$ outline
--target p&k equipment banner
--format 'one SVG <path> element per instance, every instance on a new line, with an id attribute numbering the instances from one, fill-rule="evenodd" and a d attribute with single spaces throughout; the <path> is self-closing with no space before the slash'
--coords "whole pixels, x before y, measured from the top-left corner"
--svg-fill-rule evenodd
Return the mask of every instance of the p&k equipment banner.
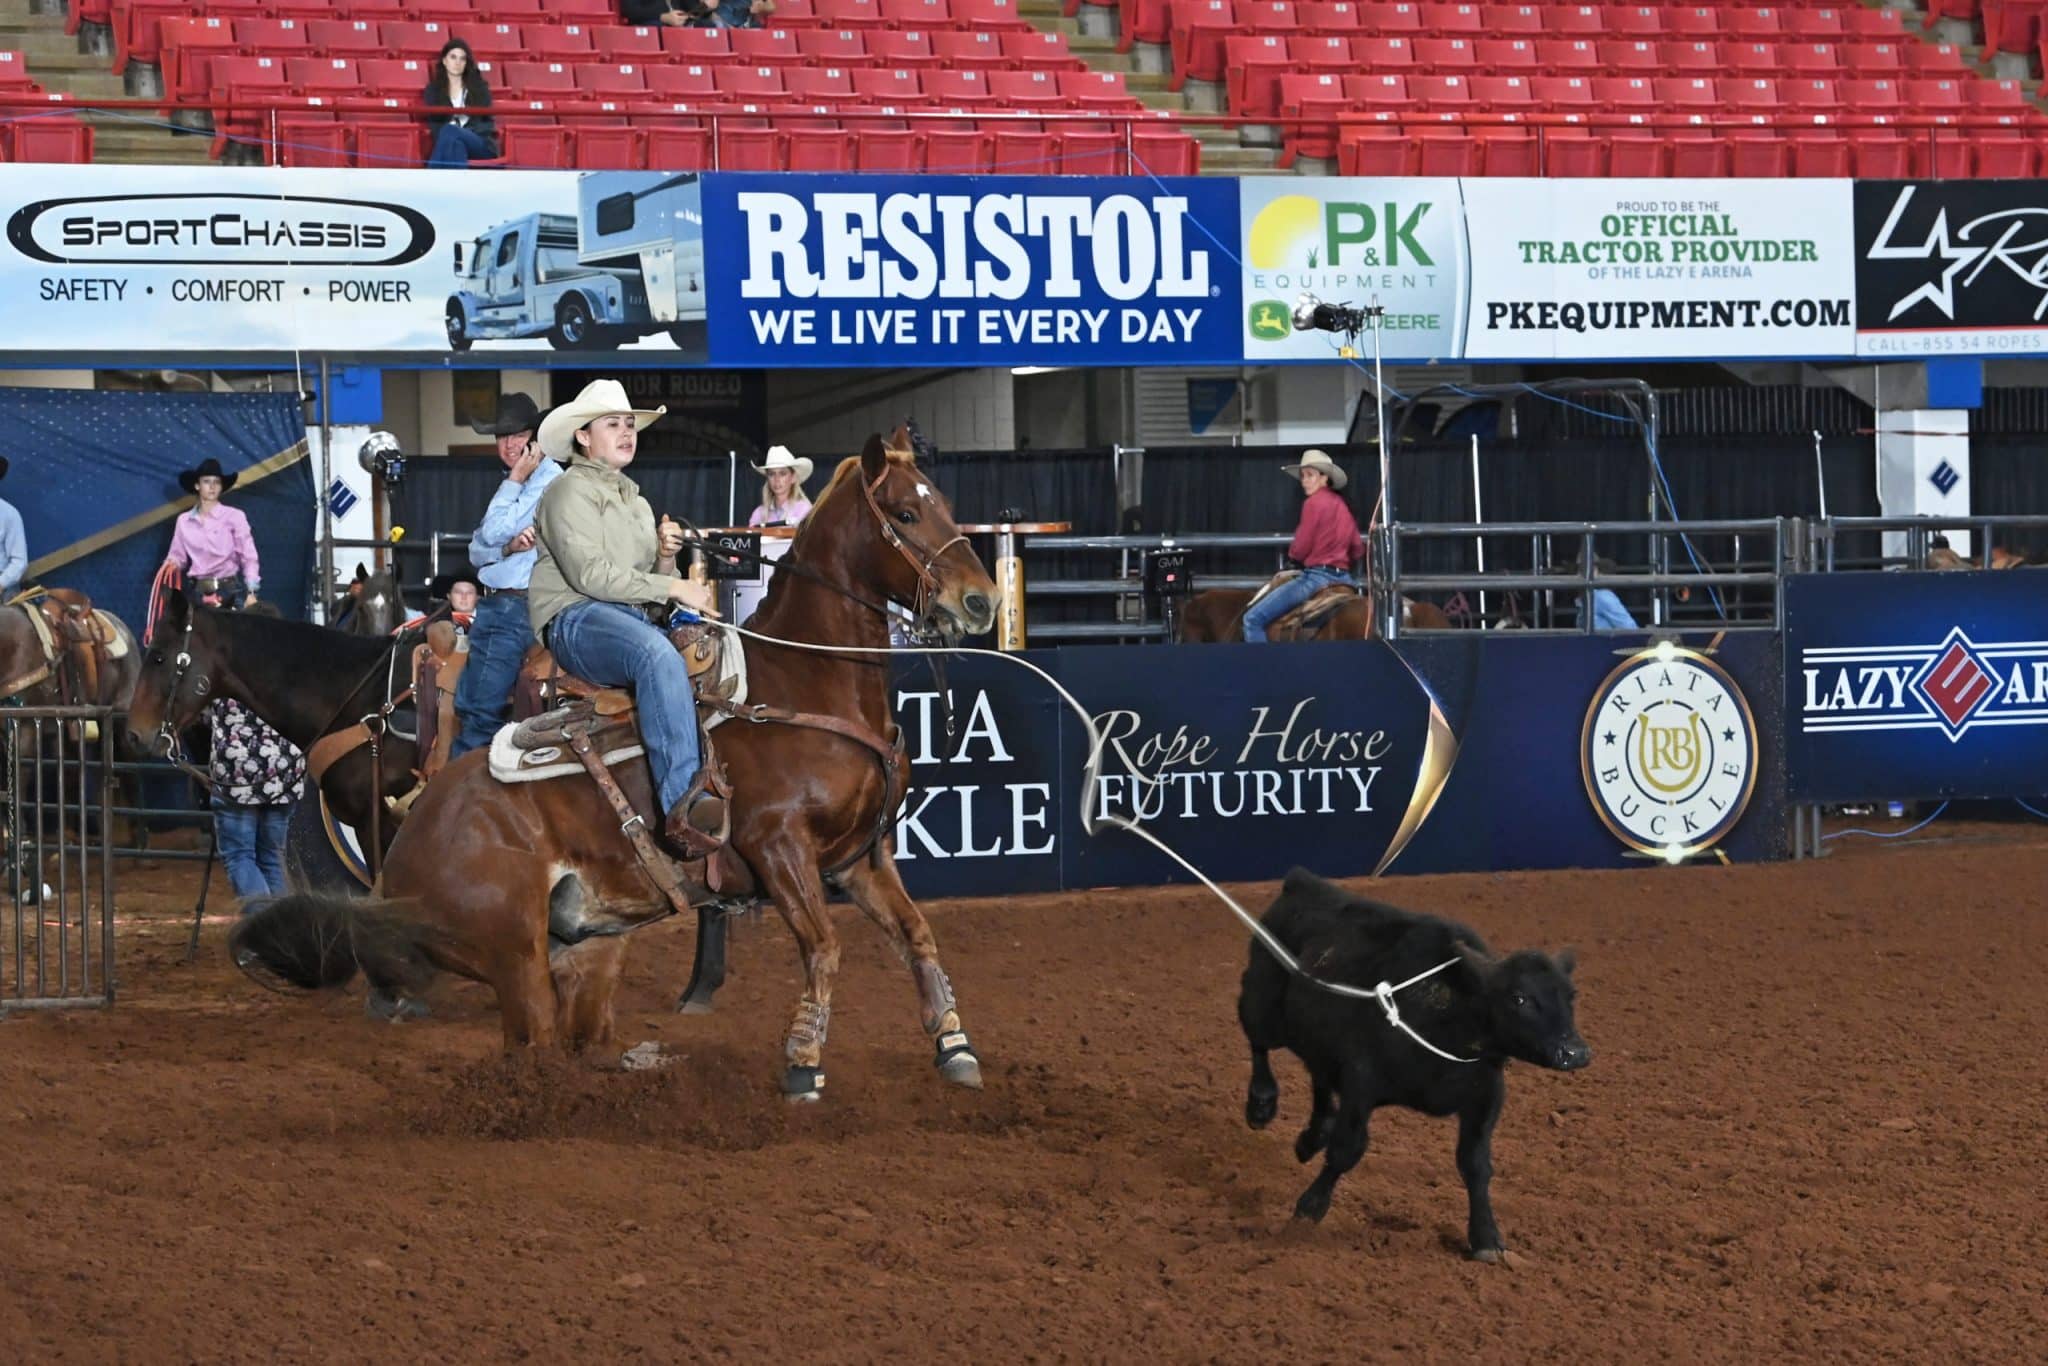
<path id="1" fill-rule="evenodd" d="M 1470 240 L 1472 303 L 1462 351 L 1466 359 L 1739 358 L 1773 356 L 1847 356 L 1854 351 L 1852 304 L 1855 280 L 1849 181 L 1481 180 L 1463 181 L 1465 227 Z"/>
<path id="2" fill-rule="evenodd" d="M 1854 189 L 1857 266 L 1857 353 L 1869 357 L 1901 357 L 2036 354 L 2048 348 L 2048 184 L 2038 181 L 1857 182 Z"/>
<path id="3" fill-rule="evenodd" d="M 2023 570 L 1910 573 L 1842 573 L 1793 576 L 1785 583 L 1786 735 L 1789 793 L 1795 802 L 1822 803 L 1883 799 L 2036 797 L 2048 790 L 2048 601 L 2041 574 Z"/>
<path id="4" fill-rule="evenodd" d="M 1237 238 L 1237 182 L 1217 179 L 856 176 L 784 174 L 712 175 L 705 183 L 710 345 L 720 364 L 790 366 L 1088 364 L 1239 364 L 1238 291 L 1230 260 Z"/>

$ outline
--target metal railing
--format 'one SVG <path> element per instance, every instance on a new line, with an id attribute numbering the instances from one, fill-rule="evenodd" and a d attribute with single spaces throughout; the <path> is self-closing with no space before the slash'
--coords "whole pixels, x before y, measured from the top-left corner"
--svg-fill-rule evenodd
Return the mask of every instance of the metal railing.
<path id="1" fill-rule="evenodd" d="M 1158 604 L 1142 590 L 1142 555 L 1151 550 L 1234 550 L 1272 548 L 1277 568 L 1280 553 L 1291 541 L 1289 535 L 1269 533 L 1193 533 L 1184 535 L 1144 534 L 1101 535 L 1059 534 L 1020 538 L 1025 553 L 1094 552 L 1116 556 L 1114 575 L 1066 578 L 1029 576 L 1026 580 L 1026 612 L 1030 638 L 1041 641 L 1165 640 L 1169 625 L 1153 615 Z M 1029 603 L 1034 599 L 1098 598 L 1114 598 L 1117 620 L 1105 622 L 1029 622 Z M 1254 588 L 1265 582 L 1270 575 L 1202 575 L 1196 580 L 1197 591 L 1215 588 Z"/>
<path id="2" fill-rule="evenodd" d="M 0 851 L 4 851 L 4 873 L 0 878 L 7 914 L 0 922 L 0 1015 L 9 1010 L 111 1004 L 115 994 L 114 879 L 112 848 L 113 712 L 96 707 L 0 707 L 0 751 L 4 751 L 4 795 L 0 798 Z"/>

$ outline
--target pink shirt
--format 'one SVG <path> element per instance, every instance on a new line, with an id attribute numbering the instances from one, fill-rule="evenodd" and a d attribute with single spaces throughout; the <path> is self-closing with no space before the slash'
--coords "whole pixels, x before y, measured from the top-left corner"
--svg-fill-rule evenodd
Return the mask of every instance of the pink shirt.
<path id="1" fill-rule="evenodd" d="M 167 559 L 193 578 L 215 579 L 241 576 L 249 592 L 257 592 L 260 581 L 259 560 L 246 515 L 240 510 L 221 503 L 206 518 L 200 518 L 196 507 L 178 515 Z"/>
<path id="2" fill-rule="evenodd" d="M 807 499 L 797 498 L 772 511 L 764 506 L 757 506 L 750 517 L 749 527 L 774 526 L 796 526 L 808 515 L 812 507 Z"/>

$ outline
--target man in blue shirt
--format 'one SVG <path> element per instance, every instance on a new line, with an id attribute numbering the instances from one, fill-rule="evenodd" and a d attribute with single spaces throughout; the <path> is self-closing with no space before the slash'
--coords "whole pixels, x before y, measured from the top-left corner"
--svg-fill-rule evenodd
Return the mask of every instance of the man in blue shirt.
<path id="1" fill-rule="evenodd" d="M 24 576 L 27 562 L 26 541 L 22 519 L 16 509 L 4 500 L 0 500 L 0 603 L 13 596 Z M 0 455 L 0 480 L 4 480 L 9 466 L 7 458 Z"/>
<path id="2" fill-rule="evenodd" d="M 525 593 L 536 561 L 534 515 L 542 494 L 564 467 L 544 457 L 534 437 L 541 413 L 529 395 L 502 395 L 494 422 L 472 425 L 473 431 L 496 437 L 497 455 L 508 471 L 470 542 L 469 554 L 486 594 L 477 604 L 469 635 L 469 658 L 458 685 L 454 705 L 461 729 L 450 747 L 450 759 L 488 744 L 506 717 L 524 655 L 534 642 Z"/>
<path id="3" fill-rule="evenodd" d="M 1592 592 L 1593 630 L 1597 632 L 1636 630 L 1640 628 L 1617 594 L 1608 588 L 1596 587 Z M 1615 562 L 1603 556 L 1596 556 L 1594 563 L 1595 577 L 1617 573 Z M 1581 556 L 1573 565 L 1573 573 L 1583 572 L 1584 562 Z M 1578 611 L 1579 620 L 1583 625 L 1585 614 L 1585 602 L 1581 599 Z"/>

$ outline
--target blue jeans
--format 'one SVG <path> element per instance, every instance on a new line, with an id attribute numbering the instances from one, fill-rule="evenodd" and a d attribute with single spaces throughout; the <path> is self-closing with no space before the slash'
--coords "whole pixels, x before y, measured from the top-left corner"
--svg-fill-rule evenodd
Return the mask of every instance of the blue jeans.
<path id="1" fill-rule="evenodd" d="M 491 159 L 498 153 L 491 140 L 486 138 L 467 127 L 450 121 L 438 129 L 426 165 L 431 166 L 460 167 L 467 166 L 472 159 Z"/>
<path id="2" fill-rule="evenodd" d="M 1244 640 L 1251 642 L 1266 642 L 1266 626 L 1329 585 L 1354 582 L 1348 573 L 1331 567 L 1318 566 L 1309 568 L 1267 594 L 1245 612 L 1243 620 Z"/>
<path id="3" fill-rule="evenodd" d="M 288 805 L 240 806 L 216 800 L 212 805 L 216 846 L 235 895 L 244 899 L 284 894 L 287 890 L 282 860 L 292 807 Z"/>
<path id="4" fill-rule="evenodd" d="M 450 746 L 450 759 L 488 745 L 505 718 L 524 656 L 534 641 L 525 595 L 493 594 L 478 601 L 469 634 L 469 657 L 457 685 L 454 706 L 461 728 Z"/>
<path id="5" fill-rule="evenodd" d="M 609 602 L 581 602 L 562 611 L 548 624 L 547 643 L 563 669 L 600 686 L 633 688 L 641 737 L 649 753 L 662 814 L 670 811 L 687 791 L 701 763 L 694 695 L 686 664 L 666 636 L 633 607 Z"/>

